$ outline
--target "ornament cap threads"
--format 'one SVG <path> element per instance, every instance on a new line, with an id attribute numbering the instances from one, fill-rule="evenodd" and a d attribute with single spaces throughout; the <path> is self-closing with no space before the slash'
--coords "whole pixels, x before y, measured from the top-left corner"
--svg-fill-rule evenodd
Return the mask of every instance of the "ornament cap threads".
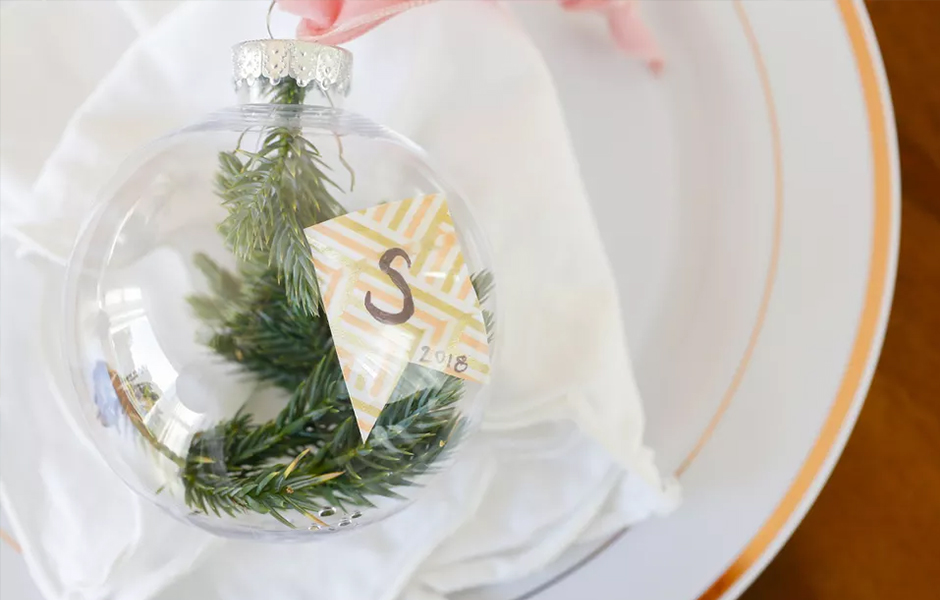
<path id="1" fill-rule="evenodd" d="M 241 42 L 232 48 L 233 64 L 233 76 L 236 87 L 251 86 L 263 78 L 273 85 L 286 78 L 294 79 L 302 88 L 314 83 L 322 92 L 343 96 L 348 92 L 351 80 L 353 58 L 351 52 L 342 48 L 303 40 L 270 39 Z"/>

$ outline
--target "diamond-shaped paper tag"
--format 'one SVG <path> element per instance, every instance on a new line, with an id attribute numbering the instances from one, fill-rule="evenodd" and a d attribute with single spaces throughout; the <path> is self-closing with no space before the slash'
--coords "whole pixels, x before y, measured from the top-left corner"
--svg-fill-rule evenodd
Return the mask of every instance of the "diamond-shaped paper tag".
<path id="1" fill-rule="evenodd" d="M 489 378 L 489 350 L 487 333 L 479 303 L 445 199 L 437 194 L 378 205 L 306 228 L 323 304 L 363 441 L 368 436 L 408 364 L 412 362 L 464 379 L 485 384 Z"/>

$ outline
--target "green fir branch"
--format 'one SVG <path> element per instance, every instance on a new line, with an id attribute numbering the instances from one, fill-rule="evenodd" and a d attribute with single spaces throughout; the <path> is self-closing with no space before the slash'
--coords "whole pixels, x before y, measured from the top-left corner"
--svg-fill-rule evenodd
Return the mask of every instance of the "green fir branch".
<path id="1" fill-rule="evenodd" d="M 261 423 L 244 410 L 193 437 L 181 471 L 187 505 L 197 513 L 233 516 L 249 512 L 267 514 L 292 528 L 308 520 L 324 526 L 316 513 L 326 508 L 369 507 L 379 497 L 395 497 L 429 471 L 462 433 L 462 419 L 456 405 L 464 392 L 462 380 L 415 364 L 409 365 L 366 441 L 362 440 L 325 315 L 318 310 L 319 296 L 311 254 L 303 229 L 345 213 L 330 191 L 338 188 L 326 173 L 329 169 L 316 147 L 302 136 L 299 128 L 280 126 L 265 131 L 257 153 L 238 149 L 220 154 L 216 189 L 228 214 L 218 228 L 238 262 L 237 273 L 226 270 L 204 254 L 193 259 L 204 275 L 209 292 L 187 299 L 208 330 L 207 346 L 252 378 L 285 391 L 290 399 L 275 418 Z M 288 78 L 268 90 L 273 103 L 301 104 L 306 91 Z M 481 271 L 472 280 L 481 302 L 493 291 L 491 274 Z M 492 336 L 493 315 L 484 311 L 487 329 Z"/>
<path id="2" fill-rule="evenodd" d="M 315 146 L 303 137 L 300 129 L 291 125 L 270 128 L 263 139 L 259 151 L 251 152 L 240 149 L 220 153 L 216 187 L 228 214 L 219 226 L 228 246 L 239 260 L 247 262 L 266 262 L 269 267 L 275 268 L 291 302 L 309 315 L 316 315 L 320 309 L 318 285 L 304 228 L 346 213 L 330 191 L 339 187 L 326 175 L 328 167 Z M 306 91 L 292 79 L 286 79 L 272 88 L 270 93 L 275 103 L 301 104 Z"/>
<path id="3" fill-rule="evenodd" d="M 290 392 L 290 400 L 274 420 L 258 424 L 245 412 L 197 435 L 192 442 L 183 473 L 187 503 L 197 511 L 234 514 L 245 511 L 261 512 L 281 519 L 292 508 L 302 514 L 328 507 L 359 507 L 372 505 L 371 496 L 398 496 L 394 488 L 413 485 L 417 477 L 428 471 L 462 429 L 456 405 L 464 389 L 460 379 L 410 364 L 391 400 L 381 414 L 367 441 L 362 442 L 325 316 L 311 317 L 292 305 L 271 271 L 252 284 L 240 281 L 204 256 L 196 258 L 216 295 L 219 290 L 241 290 L 235 297 L 209 295 L 190 298 L 191 303 L 213 307 L 212 314 L 229 316 L 211 321 L 214 331 L 208 345 L 250 375 Z M 418 392 L 406 389 L 411 382 L 420 382 Z"/>

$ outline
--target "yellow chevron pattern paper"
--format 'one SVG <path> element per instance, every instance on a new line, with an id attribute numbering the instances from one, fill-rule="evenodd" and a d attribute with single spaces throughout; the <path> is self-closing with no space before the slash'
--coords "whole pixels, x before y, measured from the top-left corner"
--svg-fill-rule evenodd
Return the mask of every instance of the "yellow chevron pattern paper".
<path id="1" fill-rule="evenodd" d="M 490 369 L 488 339 L 482 313 L 445 198 L 437 194 L 380 205 L 326 221 L 306 229 L 325 311 L 363 441 L 368 436 L 408 364 L 414 363 L 474 382 L 487 383 Z"/>

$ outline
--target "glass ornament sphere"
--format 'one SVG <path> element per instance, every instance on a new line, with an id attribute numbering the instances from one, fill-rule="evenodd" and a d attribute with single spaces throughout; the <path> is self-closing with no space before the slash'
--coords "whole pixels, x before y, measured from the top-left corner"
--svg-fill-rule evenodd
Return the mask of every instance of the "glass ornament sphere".
<path id="1" fill-rule="evenodd" d="M 312 262 L 310 228 L 339 216 L 414 198 L 444 198 L 453 226 L 452 232 L 485 325 L 484 337 L 473 342 L 486 363 L 494 340 L 495 295 L 484 240 L 464 200 L 431 166 L 418 146 L 390 130 L 338 107 L 349 83 L 350 56 L 346 51 L 308 42 L 269 40 L 235 46 L 236 87 L 242 102 L 154 142 L 130 157 L 103 191 L 95 213 L 88 219 L 69 262 L 65 300 L 65 337 L 71 389 L 83 414 L 85 431 L 110 466 L 129 486 L 174 516 L 221 535 L 273 540 L 303 540 L 368 525 L 407 507 L 452 464 L 466 436 L 475 428 L 488 387 L 485 380 L 462 379 L 453 367 L 461 358 L 458 346 L 427 347 L 397 372 L 372 356 L 401 326 L 383 325 L 341 365 L 324 296 L 332 289 Z M 397 378 L 387 403 L 377 412 L 366 436 L 349 391 L 349 360 L 364 374 Z M 389 268 L 405 280 L 412 274 L 400 259 Z M 379 314 L 405 313 L 387 305 Z"/>

